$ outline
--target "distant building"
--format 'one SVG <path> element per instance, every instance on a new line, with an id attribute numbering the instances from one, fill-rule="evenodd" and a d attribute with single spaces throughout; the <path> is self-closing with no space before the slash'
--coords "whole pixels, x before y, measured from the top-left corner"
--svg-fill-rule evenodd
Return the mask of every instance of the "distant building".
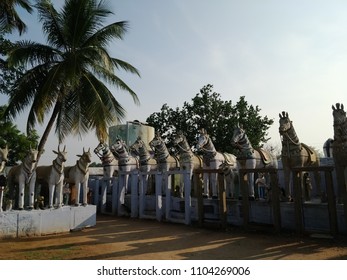
<path id="1" fill-rule="evenodd" d="M 109 145 L 111 146 L 116 141 L 117 137 L 121 137 L 122 141 L 123 139 L 128 147 L 134 143 L 139 136 L 140 136 L 147 146 L 148 150 L 150 148 L 148 143 L 154 138 L 155 132 L 154 127 L 149 126 L 136 120 L 134 121 L 129 121 L 125 124 L 118 125 L 110 127 L 109 128 Z"/>

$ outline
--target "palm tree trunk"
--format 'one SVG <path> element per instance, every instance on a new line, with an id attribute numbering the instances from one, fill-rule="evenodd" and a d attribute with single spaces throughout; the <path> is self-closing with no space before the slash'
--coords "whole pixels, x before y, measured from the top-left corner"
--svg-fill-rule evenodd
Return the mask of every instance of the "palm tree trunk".
<path id="1" fill-rule="evenodd" d="M 38 161 L 41 156 L 44 150 L 44 147 L 47 141 L 49 135 L 56 119 L 61 108 L 61 103 L 59 102 L 58 101 L 55 105 L 53 112 L 46 127 L 39 143 L 38 148 L 39 153 L 38 156 Z"/>

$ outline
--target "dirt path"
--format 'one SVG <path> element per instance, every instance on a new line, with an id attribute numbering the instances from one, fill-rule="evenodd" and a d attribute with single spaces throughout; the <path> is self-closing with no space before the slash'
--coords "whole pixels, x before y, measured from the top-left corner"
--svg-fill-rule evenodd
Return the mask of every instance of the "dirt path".
<path id="1" fill-rule="evenodd" d="M 315 260 L 322 259 L 347 259 L 347 240 L 337 240 L 313 238 L 299 238 L 286 234 L 277 235 L 264 232 L 245 232 L 239 228 L 234 228 L 224 231 L 213 229 L 204 229 L 193 226 L 188 226 L 176 224 L 160 223 L 155 221 L 103 216 L 98 216 L 96 226 L 77 232 L 42 237 L 0 240 L 0 259 L 12 260 L 17 259 L 56 259 L 60 260 L 67 259 L 121 259 L 125 260 L 140 259 L 153 259 L 157 260 L 166 259 L 185 259 L 189 260 L 210 259 L 237 259 L 241 260 L 276 259 L 311 259 Z"/>

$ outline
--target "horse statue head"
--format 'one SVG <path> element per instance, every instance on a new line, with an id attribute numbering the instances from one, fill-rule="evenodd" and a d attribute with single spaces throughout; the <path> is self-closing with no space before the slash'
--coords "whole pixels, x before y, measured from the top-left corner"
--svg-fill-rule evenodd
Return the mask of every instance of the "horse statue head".
<path id="1" fill-rule="evenodd" d="M 292 122 L 289 118 L 289 117 L 288 113 L 283 111 L 282 114 L 279 114 L 280 119 L 279 120 L 279 132 L 281 135 L 285 133 L 291 129 L 292 127 Z"/>
<path id="2" fill-rule="evenodd" d="M 121 156 L 128 156 L 128 149 L 126 144 L 124 140 L 119 136 L 116 139 L 115 143 L 111 145 L 111 150 L 112 152 L 117 158 Z"/>
<path id="3" fill-rule="evenodd" d="M 334 125 L 334 126 L 339 125 L 345 122 L 346 120 L 346 113 L 344 109 L 344 105 L 339 103 L 336 103 L 336 107 L 335 108 L 333 104 L 332 107 L 333 111 Z"/>
<path id="4" fill-rule="evenodd" d="M 178 132 L 174 135 L 173 142 L 173 143 L 175 146 L 186 141 L 186 138 L 182 131 L 176 131 Z"/>
<path id="5" fill-rule="evenodd" d="M 102 139 L 100 139 L 99 144 L 95 147 L 94 152 L 101 160 L 104 156 L 105 152 L 107 152 L 108 148 L 109 150 L 107 143 Z"/>
<path id="6" fill-rule="evenodd" d="M 146 149 L 144 148 L 146 147 L 144 141 L 140 138 L 142 137 L 138 136 L 134 143 L 129 147 L 129 149 L 132 153 L 137 155 L 138 157 L 140 154 L 140 150 Z"/>
<path id="7" fill-rule="evenodd" d="M 164 143 L 165 145 L 164 141 L 161 137 L 160 133 L 158 132 L 157 132 L 154 137 L 149 143 L 149 144 L 153 151 L 154 151 L 159 148 L 163 146 Z"/>
<path id="8" fill-rule="evenodd" d="M 243 139 L 245 139 L 246 133 L 242 126 L 239 125 L 239 122 L 235 128 L 234 127 L 233 135 L 231 140 L 232 144 L 236 146 L 240 145 Z"/>
<path id="9" fill-rule="evenodd" d="M 210 139 L 209 135 L 207 133 L 206 129 L 202 128 L 199 130 L 198 141 L 197 139 L 196 149 L 199 150 L 203 149 L 203 148 L 211 142 Z"/>

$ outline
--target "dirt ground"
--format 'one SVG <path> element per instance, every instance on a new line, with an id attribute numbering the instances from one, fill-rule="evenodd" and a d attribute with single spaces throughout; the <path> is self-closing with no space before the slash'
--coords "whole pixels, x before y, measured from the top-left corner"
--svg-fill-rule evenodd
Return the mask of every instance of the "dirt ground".
<path id="1" fill-rule="evenodd" d="M 100 260 L 112 259 L 133 260 L 137 259 L 146 260 L 204 260 L 213 259 L 262 260 L 304 260 L 347 259 L 347 238 L 340 237 L 335 239 L 328 238 L 324 235 L 316 236 L 298 237 L 292 233 L 275 234 L 267 230 L 261 230 L 245 231 L 240 228 L 229 228 L 225 230 L 182 225 L 178 224 L 160 223 L 156 221 L 107 216 L 98 216 L 96 226 L 79 231 L 62 234 L 27 238 L 0 240 L 0 259 L 7 260 L 22 260 L 26 259 L 37 260 L 69 260 L 76 259 L 81 260 L 85 259 Z"/>

